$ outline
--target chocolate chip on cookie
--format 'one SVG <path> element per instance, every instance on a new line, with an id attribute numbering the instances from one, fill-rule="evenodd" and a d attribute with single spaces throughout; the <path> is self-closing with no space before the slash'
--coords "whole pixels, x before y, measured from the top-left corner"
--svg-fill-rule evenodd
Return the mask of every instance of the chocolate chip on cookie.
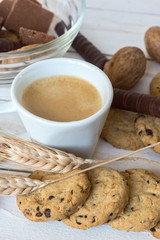
<path id="1" fill-rule="evenodd" d="M 135 127 L 137 135 L 138 135 L 145 146 L 148 146 L 152 144 L 156 143 L 160 141 L 160 127 L 159 129 L 160 123 L 160 118 L 153 117 L 148 115 L 145 115 L 145 117 L 142 117 L 140 113 L 136 118 Z M 160 146 L 155 146 L 153 149 L 155 152 L 160 153 Z"/>
<path id="2" fill-rule="evenodd" d="M 149 230 L 153 237 L 158 238 L 156 239 L 160 239 L 160 222 L 154 227 L 153 227 Z"/>
<path id="3" fill-rule="evenodd" d="M 124 214 L 120 214 L 115 220 L 109 222 L 109 225 L 116 229 L 129 231 L 133 231 L 138 232 L 151 229 L 153 232 L 155 226 L 160 220 L 160 186 L 159 182 L 160 178 L 156 176 L 153 172 L 141 169 L 131 169 L 126 171 L 126 176 L 128 181 L 130 192 L 130 198 L 128 203 L 125 209 Z"/>
<path id="4" fill-rule="evenodd" d="M 129 150 L 135 150 L 140 148 L 144 146 L 141 140 L 137 135 L 135 130 L 134 123 L 136 120 L 136 113 L 122 110 L 115 109 L 111 109 L 102 132 L 101 137 L 105 139 L 107 142 L 111 143 L 114 147 Z"/>
<path id="5" fill-rule="evenodd" d="M 87 173 L 82 173 L 74 176 L 70 178 L 56 183 L 52 183 L 29 194 L 20 196 L 17 197 L 17 203 L 19 208 L 22 212 L 28 219 L 32 221 L 36 221 L 61 220 L 69 216 L 79 209 L 80 206 L 84 203 L 88 196 L 90 192 L 91 185 L 87 175 Z M 29 176 L 33 179 L 38 179 L 42 181 L 47 180 L 53 180 L 61 177 L 62 174 L 56 174 L 39 171 L 36 171 Z M 71 173 L 63 174 L 65 176 Z M 74 170 L 75 172 L 79 170 Z"/>
<path id="6" fill-rule="evenodd" d="M 91 182 L 92 186 L 91 192 L 88 198 L 82 207 L 75 213 L 63 220 L 64 223 L 74 228 L 83 229 L 87 229 L 94 226 L 101 225 L 113 219 L 121 212 L 122 212 L 128 201 L 129 192 L 128 189 L 127 182 L 121 174 L 117 171 L 110 168 L 105 167 L 101 167 L 90 171 L 89 174 L 89 178 Z"/>

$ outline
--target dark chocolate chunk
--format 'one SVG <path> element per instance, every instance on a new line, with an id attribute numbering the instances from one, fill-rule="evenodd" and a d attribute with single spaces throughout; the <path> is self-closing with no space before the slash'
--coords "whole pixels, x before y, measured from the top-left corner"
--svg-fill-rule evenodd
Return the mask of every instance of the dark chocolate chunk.
<path id="1" fill-rule="evenodd" d="M 64 198 L 61 198 L 60 201 L 60 203 L 64 201 Z"/>
<path id="2" fill-rule="evenodd" d="M 76 219 L 76 223 L 79 225 L 83 224 L 82 223 L 77 221 Z"/>
<path id="3" fill-rule="evenodd" d="M 71 191 L 72 196 L 74 191 L 72 190 L 71 190 Z"/>
<path id="4" fill-rule="evenodd" d="M 150 182 L 148 179 L 147 181 L 148 185 Z"/>
<path id="5" fill-rule="evenodd" d="M 151 195 L 156 196 L 156 194 L 154 193 Z"/>
<path id="6" fill-rule="evenodd" d="M 79 218 L 83 218 L 83 215 L 78 215 Z"/>
<path id="7" fill-rule="evenodd" d="M 52 195 L 51 194 L 48 198 L 48 200 L 53 200 L 51 199 L 56 198 Z"/>
<path id="8" fill-rule="evenodd" d="M 136 117 L 134 121 L 134 123 L 136 123 L 138 118 Z"/>
<path id="9" fill-rule="evenodd" d="M 155 227 L 154 227 L 150 229 L 151 232 L 155 232 L 156 231 Z"/>
<path id="10" fill-rule="evenodd" d="M 109 216 L 113 216 L 113 213 L 110 213 Z"/>
<path id="11" fill-rule="evenodd" d="M 39 213 L 36 213 L 36 217 L 41 217 L 43 214 L 41 212 L 37 212 Z"/>
<path id="12" fill-rule="evenodd" d="M 92 221 L 93 224 L 95 221 L 95 216 L 93 216 Z"/>
<path id="13" fill-rule="evenodd" d="M 87 215 L 83 216 L 86 218 L 87 218 Z"/>
<path id="14" fill-rule="evenodd" d="M 21 205 L 21 201 L 20 200 L 19 205 Z"/>
<path id="15" fill-rule="evenodd" d="M 40 210 L 39 205 L 36 209 L 39 213 Z"/>
<path id="16" fill-rule="evenodd" d="M 51 211 L 48 207 L 46 210 L 45 208 L 44 214 L 47 218 L 51 217 Z"/>
<path id="17" fill-rule="evenodd" d="M 134 209 L 134 207 L 131 207 L 132 212 Z"/>
<path id="18" fill-rule="evenodd" d="M 138 133 L 140 137 L 142 135 L 143 131 L 141 131 L 143 130 L 139 131 L 139 133 Z"/>
<path id="19" fill-rule="evenodd" d="M 153 136 L 153 131 L 150 129 L 146 129 L 146 134 L 149 135 Z"/>

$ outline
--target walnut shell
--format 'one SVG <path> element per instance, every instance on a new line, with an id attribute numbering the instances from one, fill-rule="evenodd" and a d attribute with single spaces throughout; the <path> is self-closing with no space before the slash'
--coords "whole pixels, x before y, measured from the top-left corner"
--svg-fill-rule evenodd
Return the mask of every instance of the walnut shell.
<path id="1" fill-rule="evenodd" d="M 154 26 L 150 28 L 146 31 L 144 39 L 146 48 L 148 53 L 152 59 L 153 58 L 156 61 L 160 63 L 160 27 L 156 26 Z"/>
<path id="2" fill-rule="evenodd" d="M 145 71 L 146 67 L 146 59 L 144 54 L 142 50 L 136 47 L 125 47 L 121 49 L 114 55 L 113 55 L 112 59 L 107 62 L 106 63 L 103 70 L 109 78 L 113 86 L 113 87 L 127 90 L 130 89 L 135 86 L 135 85 L 142 77 Z"/>
<path id="3" fill-rule="evenodd" d="M 160 72 L 156 74 L 153 78 L 150 84 L 150 94 L 154 96 L 160 96 Z"/>

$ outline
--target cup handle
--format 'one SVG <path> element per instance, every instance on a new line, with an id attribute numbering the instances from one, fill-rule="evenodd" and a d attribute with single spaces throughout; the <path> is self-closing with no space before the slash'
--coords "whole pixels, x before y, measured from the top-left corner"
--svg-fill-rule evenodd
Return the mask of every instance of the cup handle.
<path id="1" fill-rule="evenodd" d="M 0 104 L 0 114 L 3 113 L 7 113 L 16 111 L 16 109 L 11 101 L 3 103 Z"/>

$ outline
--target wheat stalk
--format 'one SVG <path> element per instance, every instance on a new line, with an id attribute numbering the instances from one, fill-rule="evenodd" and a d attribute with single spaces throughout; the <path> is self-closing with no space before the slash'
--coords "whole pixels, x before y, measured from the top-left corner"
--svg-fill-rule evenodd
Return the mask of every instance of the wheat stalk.
<path id="1" fill-rule="evenodd" d="M 122 160 L 126 160 L 143 161 L 160 166 L 160 163 L 158 162 L 142 158 L 124 158 L 123 156 L 109 160 L 103 162 L 105 163 L 101 163 L 91 167 L 87 168 L 75 173 L 69 175 L 64 177 L 53 180 L 46 180 L 43 182 L 39 180 L 33 179 L 31 179 L 27 177 L 22 176 L 5 174 L 1 173 L 0 180 L 0 196 L 14 196 L 26 194 L 31 193 L 31 192 L 36 190 L 47 185 L 47 184 L 54 183 L 67 179 L 81 173 L 88 171 L 101 165 L 107 164 L 115 161 Z M 128 155 L 134 154 L 134 152 L 132 152 Z"/>
<path id="2" fill-rule="evenodd" d="M 1 157 L 5 160 L 11 161 L 31 169 L 36 170 L 50 171 L 53 172 L 65 173 L 73 170 L 84 164 L 90 164 L 96 161 L 93 161 L 95 160 L 81 158 L 69 153 L 66 153 L 57 149 L 47 147 L 43 145 L 38 144 L 38 143 L 26 141 L 19 138 L 12 137 L 1 134 L 0 135 L 0 153 Z"/>
<path id="3" fill-rule="evenodd" d="M 3 196 L 14 196 L 23 194 L 27 194 L 41 187 L 43 187 L 52 182 L 51 180 L 47 180 L 43 182 L 39 180 L 21 176 L 13 176 L 6 174 L 1 174 L 0 179 L 0 195 Z"/>
<path id="4" fill-rule="evenodd" d="M 104 165 L 109 163 L 121 160 L 127 157 L 137 153 L 156 146 L 160 144 L 160 142 L 151 145 L 112 159 L 106 160 L 100 160 L 84 159 L 68 153 L 52 148 L 41 145 L 36 143 L 23 140 L 22 139 L 4 135 L 5 134 L 0 134 L 0 151 L 1 157 L 5 160 L 15 162 L 30 169 L 47 171 L 63 173 L 71 171 L 85 164 L 99 163 L 95 165 L 87 168 L 86 168 L 75 173 L 72 173 L 69 175 L 55 180 L 49 181 L 32 180 L 23 176 L 19 176 L 3 174 L 0 175 L 0 195 L 13 195 L 26 194 L 31 192 L 52 182 L 53 183 L 64 180 L 68 178 L 76 175 L 90 170 Z M 155 164 L 160 165 L 160 163 L 145 159 L 145 161 Z"/>

